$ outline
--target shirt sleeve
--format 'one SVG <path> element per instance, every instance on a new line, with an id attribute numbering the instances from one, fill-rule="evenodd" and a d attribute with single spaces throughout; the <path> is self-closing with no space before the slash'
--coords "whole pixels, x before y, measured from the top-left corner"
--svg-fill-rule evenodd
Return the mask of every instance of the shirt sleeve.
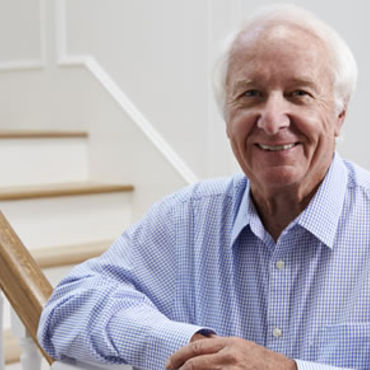
<path id="1" fill-rule="evenodd" d="M 322 364 L 314 362 L 305 361 L 299 360 L 295 360 L 297 367 L 298 370 L 355 370 L 353 369 L 340 367 L 331 366 L 333 365 Z"/>
<path id="2" fill-rule="evenodd" d="M 176 287 L 176 239 L 173 222 L 174 218 L 170 207 L 158 204 L 141 221 L 127 230 L 113 245 L 109 250 L 100 257 L 86 262 L 76 267 L 55 289 L 41 316 L 38 333 L 39 340 L 44 349 L 55 359 L 72 358 L 82 361 L 109 363 L 125 363 L 144 369 L 158 369 L 163 368 L 168 357 L 188 342 L 193 335 L 204 327 L 178 321 L 173 303 Z"/>

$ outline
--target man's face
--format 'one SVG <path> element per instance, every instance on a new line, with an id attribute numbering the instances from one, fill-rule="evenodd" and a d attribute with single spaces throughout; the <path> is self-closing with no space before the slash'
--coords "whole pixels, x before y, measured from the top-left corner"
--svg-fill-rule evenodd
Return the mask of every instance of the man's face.
<path id="1" fill-rule="evenodd" d="M 269 26 L 242 34 L 238 38 L 232 50 L 227 80 L 226 99 L 227 132 L 234 153 L 241 167 L 251 182 L 252 190 L 268 194 L 285 189 L 296 189 L 304 195 L 311 193 L 323 178 L 330 164 L 335 147 L 335 138 L 339 133 L 345 114 L 337 111 L 334 103 L 332 74 L 330 68 L 328 52 L 320 40 L 303 29 L 291 26 Z"/>

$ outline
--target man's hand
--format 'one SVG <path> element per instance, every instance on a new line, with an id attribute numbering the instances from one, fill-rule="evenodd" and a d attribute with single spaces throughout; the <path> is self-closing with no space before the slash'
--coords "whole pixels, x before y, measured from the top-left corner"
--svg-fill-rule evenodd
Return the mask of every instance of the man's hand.
<path id="1" fill-rule="evenodd" d="M 273 352 L 255 343 L 236 337 L 226 337 L 212 336 L 208 338 L 198 335 L 198 337 L 194 336 L 189 344 L 181 348 L 169 358 L 165 368 L 170 369 L 193 370 L 239 369 L 242 370 L 296 370 L 297 368 L 295 361 L 286 357 L 281 354 Z"/>

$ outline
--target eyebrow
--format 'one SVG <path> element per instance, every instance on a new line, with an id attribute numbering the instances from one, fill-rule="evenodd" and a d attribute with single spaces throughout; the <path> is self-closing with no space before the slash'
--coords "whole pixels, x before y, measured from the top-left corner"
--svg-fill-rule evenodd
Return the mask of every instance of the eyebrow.
<path id="1" fill-rule="evenodd" d="M 296 78 L 292 78 L 288 80 L 287 81 L 287 85 L 308 87 L 316 91 L 317 89 L 317 84 L 316 84 L 309 78 L 302 77 L 298 77 Z M 244 90 L 252 85 L 258 85 L 254 80 L 250 79 L 245 79 L 247 80 L 240 80 L 231 85 L 231 95 L 233 96 L 239 92 L 240 90 Z"/>
<path id="2" fill-rule="evenodd" d="M 231 95 L 233 96 L 238 93 L 238 91 L 246 89 L 248 87 L 254 83 L 254 81 L 250 79 L 248 80 L 240 80 L 235 83 L 234 82 L 231 86 Z"/>
<path id="3" fill-rule="evenodd" d="M 301 78 L 295 78 L 291 79 L 291 84 L 293 85 L 306 86 L 316 90 L 317 89 L 317 85 L 315 82 L 308 78 L 304 78 L 305 77 Z"/>

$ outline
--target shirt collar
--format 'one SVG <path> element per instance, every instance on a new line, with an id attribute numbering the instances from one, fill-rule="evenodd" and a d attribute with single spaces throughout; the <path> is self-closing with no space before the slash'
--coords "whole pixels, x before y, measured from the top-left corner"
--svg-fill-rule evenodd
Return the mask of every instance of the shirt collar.
<path id="1" fill-rule="evenodd" d="M 307 207 L 298 217 L 294 222 L 307 230 L 318 238 L 322 242 L 330 248 L 333 248 L 337 228 L 343 205 L 348 178 L 347 174 L 347 170 L 343 161 L 337 152 L 333 158 L 331 165 L 321 185 Z M 257 215 L 258 216 L 250 196 L 250 183 L 248 181 L 237 213 L 232 231 L 231 242 L 232 246 L 243 229 L 250 224 L 251 218 Z"/>
<path id="2" fill-rule="evenodd" d="M 347 169 L 341 157 L 336 153 L 326 176 L 314 196 L 305 210 L 298 216 L 297 223 L 315 236 L 323 243 L 327 246 L 332 249 L 334 244 L 337 229 L 343 206 L 348 179 Z"/>
<path id="3" fill-rule="evenodd" d="M 237 211 L 237 213 L 233 227 L 231 237 L 231 245 L 233 245 L 236 240 L 243 229 L 249 224 L 251 216 L 254 212 L 254 207 L 251 201 L 250 195 L 250 185 L 249 181 L 248 181 L 241 199 L 240 205 Z"/>

